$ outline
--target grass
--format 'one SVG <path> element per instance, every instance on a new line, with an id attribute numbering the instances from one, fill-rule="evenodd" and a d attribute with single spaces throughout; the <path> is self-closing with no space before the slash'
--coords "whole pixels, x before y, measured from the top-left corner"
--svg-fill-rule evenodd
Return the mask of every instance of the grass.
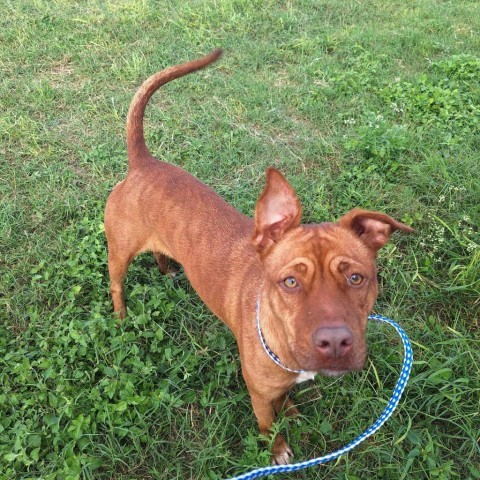
<path id="1" fill-rule="evenodd" d="M 0 123 L 0 478 L 11 479 L 221 479 L 268 463 L 268 453 L 260 439 L 240 372 L 236 344 L 226 328 L 203 306 L 182 275 L 175 282 L 159 276 L 149 255 L 136 259 L 127 280 L 129 319 L 119 328 L 111 314 L 102 221 L 105 197 L 126 171 L 124 128 L 126 111 L 136 87 L 148 74 L 223 46 L 227 53 L 215 67 L 167 86 L 152 100 L 145 127 L 153 154 L 190 170 L 244 212 L 251 215 L 268 165 L 275 165 L 287 175 L 303 200 L 305 222 L 333 220 L 355 206 L 385 211 L 417 228 L 415 236 L 397 236 L 379 257 L 381 293 L 375 310 L 401 321 L 415 345 L 414 371 L 399 410 L 381 431 L 352 453 L 332 464 L 284 478 L 377 479 L 480 479 L 479 217 L 480 5 L 474 1 L 350 1 L 304 0 L 296 2 L 238 0 L 165 2 L 131 0 L 96 2 L 3 0 L 0 36 L 2 111 Z M 318 456 L 348 442 L 376 418 L 391 392 L 400 364 L 400 344 L 390 329 L 372 325 L 369 330 L 370 360 L 365 371 L 337 380 L 321 379 L 298 386 L 293 395 L 303 414 L 300 420 L 280 419 L 277 426 L 287 435 L 298 460 Z"/>

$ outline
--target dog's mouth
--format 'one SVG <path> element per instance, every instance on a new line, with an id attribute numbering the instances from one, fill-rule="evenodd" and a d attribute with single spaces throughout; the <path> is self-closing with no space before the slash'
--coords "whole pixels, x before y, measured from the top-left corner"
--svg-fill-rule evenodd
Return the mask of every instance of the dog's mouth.
<path id="1" fill-rule="evenodd" d="M 340 377 L 350 372 L 348 371 L 350 370 L 342 370 L 324 369 L 320 369 L 318 373 L 323 376 L 326 377 L 335 378 Z"/>
<path id="2" fill-rule="evenodd" d="M 353 349 L 345 355 L 332 356 L 331 358 L 327 358 L 319 349 L 310 345 L 306 345 L 297 341 L 289 344 L 290 350 L 300 369 L 312 372 L 318 372 L 321 376 L 336 378 L 351 372 L 358 372 L 364 368 L 367 357 L 367 347 L 365 339 L 360 337 L 356 337 Z"/>
<path id="3" fill-rule="evenodd" d="M 301 369 L 308 371 L 316 371 L 321 375 L 327 377 L 339 377 L 351 372 L 359 371 L 363 369 L 366 361 L 366 349 L 361 351 L 357 351 L 345 358 L 333 359 L 326 361 L 311 354 L 307 354 L 297 349 L 294 354 Z"/>
<path id="4" fill-rule="evenodd" d="M 349 373 L 361 370 L 361 368 L 339 369 L 333 368 L 329 368 L 327 369 L 322 369 L 318 370 L 319 374 L 325 377 L 335 378 L 340 377 L 348 373 Z"/>

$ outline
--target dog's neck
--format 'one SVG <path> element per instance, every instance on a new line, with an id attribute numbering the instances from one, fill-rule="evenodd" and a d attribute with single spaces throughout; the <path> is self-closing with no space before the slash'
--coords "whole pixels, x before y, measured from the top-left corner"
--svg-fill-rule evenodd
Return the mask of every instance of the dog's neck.
<path id="1" fill-rule="evenodd" d="M 261 324 L 261 311 L 260 313 L 261 296 L 262 295 L 258 294 L 256 302 L 255 314 L 256 316 L 256 325 L 258 336 L 266 355 L 279 367 L 285 371 L 297 375 L 295 382 L 300 383 L 307 380 L 313 379 L 316 373 L 316 372 L 307 371 L 297 368 L 293 368 L 285 364 L 281 359 L 269 346 L 263 332 Z"/>

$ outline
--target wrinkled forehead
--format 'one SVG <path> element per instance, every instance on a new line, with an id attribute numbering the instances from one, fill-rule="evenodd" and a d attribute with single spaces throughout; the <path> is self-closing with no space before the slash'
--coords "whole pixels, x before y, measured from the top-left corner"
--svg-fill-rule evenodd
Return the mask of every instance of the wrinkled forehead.
<path id="1" fill-rule="evenodd" d="M 303 225 L 288 232 L 274 247 L 265 260 L 267 264 L 274 268 L 277 263 L 286 264 L 298 258 L 306 257 L 316 264 L 327 264 L 336 257 L 343 257 L 362 264 L 366 267 L 375 268 L 375 256 L 353 231 L 348 230 L 332 223 L 323 223 L 315 225 Z"/>

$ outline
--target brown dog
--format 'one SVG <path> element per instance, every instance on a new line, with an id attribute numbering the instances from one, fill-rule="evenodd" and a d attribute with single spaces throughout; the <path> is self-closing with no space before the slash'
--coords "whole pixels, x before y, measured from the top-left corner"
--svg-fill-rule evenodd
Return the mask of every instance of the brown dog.
<path id="1" fill-rule="evenodd" d="M 290 414 L 296 412 L 286 393 L 295 383 L 310 378 L 316 373 L 334 376 L 361 369 L 366 359 L 366 322 L 377 296 L 377 286 L 375 260 L 377 252 L 397 229 L 409 232 L 414 230 L 384 214 L 357 209 L 352 210 L 336 223 L 301 225 L 301 206 L 294 190 L 277 170 L 268 168 L 265 188 L 258 199 L 253 220 L 241 214 L 208 187 L 180 168 L 153 158 L 145 143 L 143 129 L 144 110 L 151 96 L 163 84 L 209 65 L 221 56 L 221 51 L 215 51 L 203 58 L 159 72 L 145 81 L 134 97 L 127 116 L 127 142 L 129 169 L 127 177 L 114 188 L 106 204 L 105 223 L 108 246 L 108 262 L 114 311 L 124 318 L 123 280 L 130 262 L 139 253 L 152 250 L 162 273 L 168 272 L 167 258 L 173 258 L 182 265 L 193 287 L 208 306 L 233 331 L 238 343 L 243 374 L 261 433 L 268 433 L 277 413 L 284 407 Z M 273 442 L 272 461 L 279 464 L 288 463 L 293 452 L 279 433 Z M 270 350 L 294 372 L 282 368 L 269 357 L 260 338 L 260 331 Z"/>

